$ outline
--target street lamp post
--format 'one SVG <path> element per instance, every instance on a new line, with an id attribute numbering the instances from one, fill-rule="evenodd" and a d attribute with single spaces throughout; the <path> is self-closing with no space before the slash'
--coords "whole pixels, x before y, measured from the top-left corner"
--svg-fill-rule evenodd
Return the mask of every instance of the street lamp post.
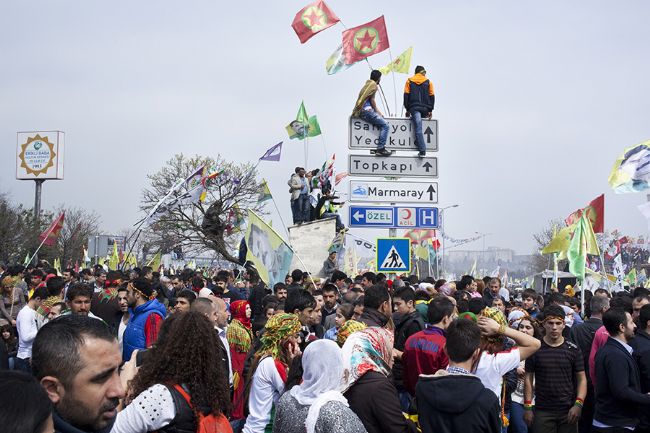
<path id="1" fill-rule="evenodd" d="M 444 212 L 446 209 L 455 208 L 459 206 L 458 204 L 452 204 L 454 205 L 447 206 L 441 209 L 440 210 L 440 224 L 442 235 L 442 258 L 441 271 L 439 277 L 444 276 L 445 266 L 445 258 L 446 254 L 445 243 L 444 217 Z"/>

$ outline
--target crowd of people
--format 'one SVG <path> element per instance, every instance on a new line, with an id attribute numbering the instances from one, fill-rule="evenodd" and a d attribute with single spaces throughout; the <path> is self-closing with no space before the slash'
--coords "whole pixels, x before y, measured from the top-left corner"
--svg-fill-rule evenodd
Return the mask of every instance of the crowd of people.
<path id="1" fill-rule="evenodd" d="M 147 267 L 126 272 L 96 267 L 78 272 L 66 268 L 61 275 L 44 263 L 36 267 L 2 267 L 0 317 L 0 430 L 7 433 L 94 432 L 134 433 L 155 432 L 350 432 L 354 433 L 461 432 L 650 432 L 650 337 L 650 291 L 641 288 L 612 295 L 603 289 L 585 293 L 584 311 L 578 293 L 554 291 L 544 296 L 530 289 L 510 293 L 497 278 L 477 279 L 465 274 L 458 282 L 404 275 L 392 278 L 371 272 L 350 276 L 335 268 L 328 279 L 316 281 L 298 268 L 270 289 L 253 270 L 185 270 L 177 275 L 163 275 Z"/>

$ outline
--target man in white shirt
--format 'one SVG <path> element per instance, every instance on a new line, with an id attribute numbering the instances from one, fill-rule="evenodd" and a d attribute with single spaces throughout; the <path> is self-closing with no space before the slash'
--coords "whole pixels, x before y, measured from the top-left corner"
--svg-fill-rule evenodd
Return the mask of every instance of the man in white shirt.
<path id="1" fill-rule="evenodd" d="M 38 331 L 38 315 L 36 311 L 41 305 L 43 300 L 47 299 L 47 290 L 44 286 L 34 290 L 32 296 L 28 302 L 19 312 L 16 318 L 19 341 L 17 356 L 15 366 L 17 370 L 21 370 L 31 374 L 31 367 L 32 345 Z"/>
<path id="2" fill-rule="evenodd" d="M 117 300 L 119 307 L 122 312 L 122 316 L 118 324 L 117 331 L 117 338 L 120 349 L 121 352 L 123 348 L 123 336 L 127 326 L 130 319 L 130 314 L 128 310 L 128 304 L 127 295 L 128 291 L 125 285 L 118 288 Z"/>

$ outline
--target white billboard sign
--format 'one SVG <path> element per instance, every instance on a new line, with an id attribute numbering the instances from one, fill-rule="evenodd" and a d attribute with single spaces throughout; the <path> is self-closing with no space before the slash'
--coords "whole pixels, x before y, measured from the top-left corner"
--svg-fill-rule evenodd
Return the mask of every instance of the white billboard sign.
<path id="1" fill-rule="evenodd" d="M 16 179 L 23 180 L 49 179 L 60 180 L 64 179 L 64 157 L 65 135 L 63 131 L 35 131 L 31 132 L 17 132 L 17 139 L 16 166 Z"/>

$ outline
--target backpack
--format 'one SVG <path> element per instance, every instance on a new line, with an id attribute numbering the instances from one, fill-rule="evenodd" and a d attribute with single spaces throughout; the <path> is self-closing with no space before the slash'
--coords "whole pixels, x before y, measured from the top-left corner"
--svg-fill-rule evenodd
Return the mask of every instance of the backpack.
<path id="1" fill-rule="evenodd" d="M 233 433 L 231 426 L 226 417 L 222 414 L 217 415 L 211 414 L 206 415 L 201 411 L 197 409 L 198 417 L 196 420 L 196 433 Z M 176 385 L 167 387 L 169 388 L 173 398 L 176 400 L 177 395 L 180 395 L 194 415 L 194 407 L 191 402 L 191 397 L 183 387 L 177 384 Z M 181 414 L 182 408 L 175 404 L 176 408 L 176 412 L 175 421 Z"/>

